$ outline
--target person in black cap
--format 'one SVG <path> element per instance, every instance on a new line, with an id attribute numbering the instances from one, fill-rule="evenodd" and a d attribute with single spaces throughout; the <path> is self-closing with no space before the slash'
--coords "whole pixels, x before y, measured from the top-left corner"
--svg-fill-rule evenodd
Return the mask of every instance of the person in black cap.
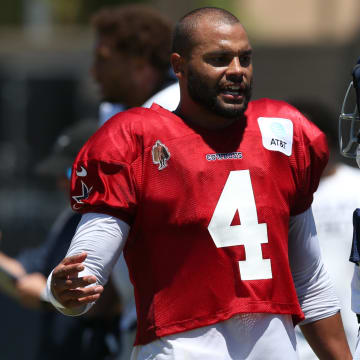
<path id="1" fill-rule="evenodd" d="M 46 240 L 39 247 L 23 250 L 16 258 L 12 258 L 0 252 L 0 267 L 15 279 L 13 288 L 10 290 L 10 294 L 26 307 L 43 310 L 41 314 L 41 335 L 38 352 L 35 359 L 114 359 L 119 351 L 119 330 L 120 302 L 111 282 L 107 288 L 107 297 L 88 317 L 66 317 L 59 313 L 49 306 L 46 296 L 46 277 L 66 253 L 81 216 L 73 211 L 68 207 L 60 214 L 52 227 Z M 70 169 L 76 155 L 80 148 L 96 130 L 98 125 L 95 121 L 81 121 L 67 129 L 58 137 L 51 154 L 36 167 L 35 171 L 38 175 L 56 178 L 57 186 L 68 193 Z"/>

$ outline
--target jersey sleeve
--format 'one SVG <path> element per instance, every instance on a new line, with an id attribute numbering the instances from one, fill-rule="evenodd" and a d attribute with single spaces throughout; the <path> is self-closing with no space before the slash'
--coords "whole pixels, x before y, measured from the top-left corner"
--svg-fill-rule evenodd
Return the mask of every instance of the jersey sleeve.
<path id="1" fill-rule="evenodd" d="M 291 215 L 297 215 L 303 212 L 309 208 L 313 200 L 313 193 L 317 190 L 320 179 L 329 159 L 329 152 L 325 134 L 316 127 L 313 123 L 308 120 L 299 112 L 296 124 L 296 133 L 293 135 L 296 136 L 296 140 L 294 144 L 294 152 L 297 170 L 296 183 L 297 191 L 295 200 L 292 205 Z"/>
<path id="2" fill-rule="evenodd" d="M 141 179 L 141 161 L 142 157 L 141 142 L 134 132 L 134 124 L 139 118 L 138 110 L 134 109 L 116 115 L 100 128 L 87 142 L 79 153 L 72 167 L 71 188 L 70 192 L 72 209 L 81 213 L 96 212 L 114 216 L 130 224 L 136 212 L 139 193 L 139 179 Z"/>

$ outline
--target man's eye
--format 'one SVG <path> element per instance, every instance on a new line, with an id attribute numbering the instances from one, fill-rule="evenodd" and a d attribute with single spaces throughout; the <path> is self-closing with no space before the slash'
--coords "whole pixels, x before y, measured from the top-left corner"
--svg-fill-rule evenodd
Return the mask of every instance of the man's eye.
<path id="1" fill-rule="evenodd" d="M 222 56 L 214 56 L 216 57 L 212 57 L 209 59 L 209 63 L 215 65 L 215 66 L 219 66 L 227 64 L 228 60 L 226 57 Z"/>
<path id="2" fill-rule="evenodd" d="M 251 61 L 251 56 L 244 56 L 240 58 L 240 62 L 241 66 L 246 67 L 250 65 Z"/>

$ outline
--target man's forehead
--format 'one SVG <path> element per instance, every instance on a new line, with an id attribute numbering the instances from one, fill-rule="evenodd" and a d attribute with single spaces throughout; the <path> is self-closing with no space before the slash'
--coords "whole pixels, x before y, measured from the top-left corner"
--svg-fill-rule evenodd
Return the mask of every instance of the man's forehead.
<path id="1" fill-rule="evenodd" d="M 248 50 L 252 50 L 245 30 L 241 24 L 239 23 L 230 24 L 222 22 L 218 22 L 214 24 L 202 22 L 194 31 L 193 36 L 193 43 L 194 47 L 198 47 L 203 48 L 203 47 L 212 48 L 225 48 L 231 45 L 232 46 L 235 44 L 240 47 L 245 51 Z"/>

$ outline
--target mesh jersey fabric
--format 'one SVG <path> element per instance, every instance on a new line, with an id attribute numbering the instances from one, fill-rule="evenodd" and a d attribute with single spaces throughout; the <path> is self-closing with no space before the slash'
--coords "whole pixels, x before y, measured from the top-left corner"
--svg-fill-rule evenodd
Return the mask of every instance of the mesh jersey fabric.
<path id="1" fill-rule="evenodd" d="M 71 196 L 73 209 L 82 213 L 95 212 L 108 214 L 126 221 L 131 227 L 124 253 L 134 287 L 138 319 L 136 344 L 144 344 L 160 337 L 223 321 L 239 313 L 262 313 L 292 314 L 296 322 L 304 318 L 297 300 L 288 262 L 288 225 L 290 216 L 300 214 L 309 207 L 328 158 L 325 136 L 294 108 L 283 102 L 266 99 L 251 101 L 244 118 L 221 130 L 207 130 L 185 122 L 174 114 L 156 105 L 150 109 L 136 108 L 114 116 L 87 142 L 74 163 Z M 291 154 L 286 156 L 281 150 L 281 146 L 272 150 L 267 149 L 257 120 L 261 117 L 279 127 L 279 118 L 292 122 L 293 130 Z M 224 192 L 229 195 L 233 189 L 237 195 L 236 199 L 223 200 L 215 220 L 214 235 L 210 234 L 209 224 Z M 271 269 L 264 278 L 252 275 L 256 266 L 267 261 Z M 229 233 L 230 239 L 241 227 L 245 232 L 232 245 L 217 234 Z M 262 241 L 250 235 L 262 233 Z M 245 276 L 245 266 L 250 268 L 250 276 Z M 273 134 L 275 141 L 279 134 L 276 128 Z M 234 209 L 230 216 L 227 208 Z"/>

